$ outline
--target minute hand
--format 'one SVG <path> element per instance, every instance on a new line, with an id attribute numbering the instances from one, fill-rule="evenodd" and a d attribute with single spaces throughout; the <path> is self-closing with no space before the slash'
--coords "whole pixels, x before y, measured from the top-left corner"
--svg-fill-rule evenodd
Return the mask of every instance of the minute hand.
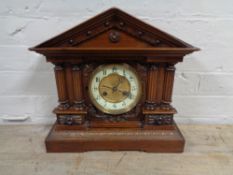
<path id="1" fill-rule="evenodd" d="M 102 87 L 109 88 L 109 89 L 113 89 L 114 88 L 104 85 L 102 85 Z"/>
<path id="2" fill-rule="evenodd" d="M 116 86 L 113 87 L 116 88 L 124 81 L 124 80 L 122 76 L 120 78 L 119 76 L 118 82 Z"/>

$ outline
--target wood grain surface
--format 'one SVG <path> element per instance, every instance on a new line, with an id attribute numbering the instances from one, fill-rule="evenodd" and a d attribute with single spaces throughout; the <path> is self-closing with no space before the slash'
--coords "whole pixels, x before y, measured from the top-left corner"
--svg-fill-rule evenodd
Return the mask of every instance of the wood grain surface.
<path id="1" fill-rule="evenodd" d="M 28 174 L 41 175 L 39 174 L 48 175 L 54 174 L 59 175 L 118 175 L 142 175 L 195 175 L 199 174 L 212 175 L 232 175 L 233 169 L 233 125 L 179 125 L 179 127 L 186 138 L 186 145 L 184 153 L 180 154 L 165 154 L 137 152 L 116 152 L 104 151 L 96 152 L 74 153 L 46 153 L 44 140 L 52 125 L 24 125 L 17 126 L 11 125 L 9 126 L 0 126 L 0 174 L 9 175 L 23 175 Z"/>

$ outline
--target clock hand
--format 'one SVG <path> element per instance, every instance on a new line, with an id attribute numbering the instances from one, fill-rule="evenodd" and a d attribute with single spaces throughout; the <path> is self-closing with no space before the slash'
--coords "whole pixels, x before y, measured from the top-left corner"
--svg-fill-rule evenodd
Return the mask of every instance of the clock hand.
<path id="1" fill-rule="evenodd" d="M 105 86 L 107 85 L 103 85 L 101 86 L 112 90 L 112 92 L 114 92 L 118 89 L 114 87 Z"/>
<path id="2" fill-rule="evenodd" d="M 117 86 L 115 87 L 118 87 L 124 80 L 122 76 L 120 76 L 118 82 Z"/>
<path id="3" fill-rule="evenodd" d="M 117 89 L 115 90 L 120 92 L 125 96 L 129 96 L 130 94 L 130 92 L 129 91 L 119 90 L 121 89 Z M 114 88 L 104 85 L 102 85 L 102 87 L 109 88 L 109 89 L 113 89 Z"/>
<path id="4" fill-rule="evenodd" d="M 116 90 L 120 92 L 125 96 L 129 96 L 131 94 L 130 91 L 126 91 L 118 89 Z"/>
<path id="5" fill-rule="evenodd" d="M 116 85 L 112 87 L 117 87 L 122 83 L 123 79 L 123 77 L 119 75 L 118 76 L 118 81 Z"/>
<path id="6" fill-rule="evenodd" d="M 118 79 L 118 81 L 117 85 L 112 88 L 113 92 L 118 91 L 118 86 L 124 81 L 124 77 L 123 79 L 121 75 Z"/>
<path id="7" fill-rule="evenodd" d="M 119 78 L 118 84 L 115 86 L 112 87 L 104 85 L 101 86 L 107 88 L 112 89 L 113 92 L 116 92 L 118 89 L 117 88 L 120 84 L 122 80 L 120 79 Z"/>
<path id="8" fill-rule="evenodd" d="M 104 85 L 102 85 L 102 87 L 109 88 L 109 89 L 113 89 L 114 88 Z"/>

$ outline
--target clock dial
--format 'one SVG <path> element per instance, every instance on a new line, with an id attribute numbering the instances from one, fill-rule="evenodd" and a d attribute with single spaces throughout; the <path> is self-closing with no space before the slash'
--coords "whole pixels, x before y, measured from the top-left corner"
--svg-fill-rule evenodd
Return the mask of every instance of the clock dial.
<path id="1" fill-rule="evenodd" d="M 136 72 L 133 68 L 126 64 L 110 64 L 108 65 L 102 65 L 97 68 L 92 74 L 89 84 L 89 95 L 92 102 L 99 110 L 105 113 L 112 114 L 121 114 L 129 111 L 136 106 L 141 96 L 141 85 L 138 76 Z"/>

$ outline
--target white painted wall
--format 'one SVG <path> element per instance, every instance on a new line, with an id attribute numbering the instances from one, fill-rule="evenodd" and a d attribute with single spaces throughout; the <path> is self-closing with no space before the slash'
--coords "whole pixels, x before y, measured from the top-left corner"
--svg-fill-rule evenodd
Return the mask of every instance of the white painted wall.
<path id="1" fill-rule="evenodd" d="M 176 116 L 176 121 L 183 122 L 233 122 L 233 1 L 229 0 L 160 0 L 100 0 L 96 1 L 92 0 L 8 0 L 2 0 L 0 4 L 0 78 L 1 85 L 0 90 L 0 116 L 6 115 L 15 116 L 28 114 L 32 118 L 26 122 L 29 123 L 51 122 L 55 118 L 51 111 L 57 103 L 55 83 L 53 73 L 53 66 L 47 63 L 43 57 L 35 53 L 28 51 L 28 47 L 33 46 L 72 27 L 85 20 L 113 6 L 118 7 L 139 18 L 179 38 L 202 49 L 202 51 L 185 57 L 184 62 L 177 65 L 177 72 L 175 81 L 174 100 L 173 104 L 177 108 L 179 113 Z"/>

